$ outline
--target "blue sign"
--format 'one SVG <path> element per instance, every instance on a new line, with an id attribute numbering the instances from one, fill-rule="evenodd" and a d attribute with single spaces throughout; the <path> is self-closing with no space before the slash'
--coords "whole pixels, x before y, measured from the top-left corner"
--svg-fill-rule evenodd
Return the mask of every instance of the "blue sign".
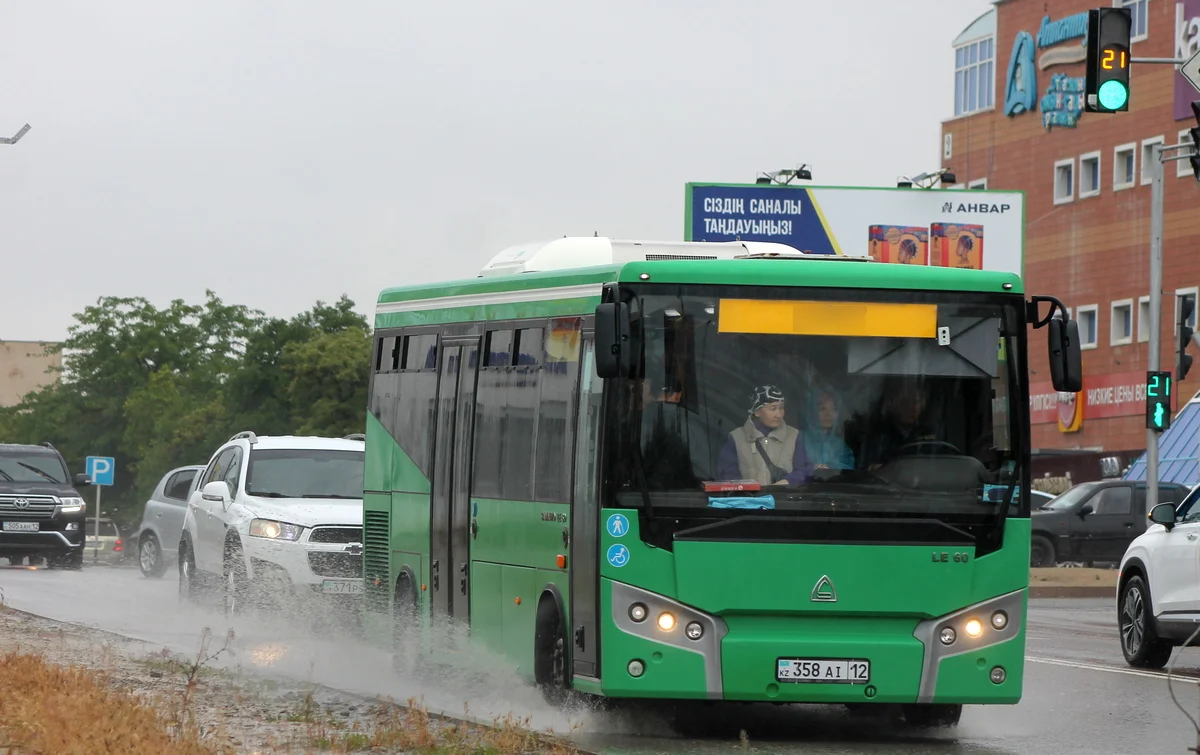
<path id="1" fill-rule="evenodd" d="M 110 486 L 114 485 L 115 471 L 115 459 L 112 457 L 98 457 L 90 456 L 86 458 L 86 474 L 90 478 L 93 485 Z"/>
<path id="2" fill-rule="evenodd" d="M 606 528 L 610 536 L 618 538 L 623 536 L 629 531 L 629 523 L 626 517 L 621 514 L 612 514 L 607 521 Z"/>
<path id="3" fill-rule="evenodd" d="M 1036 110 L 1038 97 L 1037 90 L 1034 39 L 1028 32 L 1020 31 L 1016 36 L 1009 62 L 1006 81 L 1005 104 L 1005 115 L 1010 116 Z"/>
<path id="4" fill-rule="evenodd" d="M 1075 128 L 1084 109 L 1085 77 L 1070 77 L 1060 73 L 1053 76 L 1041 103 L 1043 125 L 1046 130 L 1051 130 L 1055 126 Z"/>
<path id="5" fill-rule="evenodd" d="M 1089 13 L 1085 11 L 1056 21 L 1051 21 L 1049 15 L 1044 16 L 1040 26 L 1037 41 L 1039 48 L 1050 47 L 1075 38 L 1087 38 L 1089 22 Z"/>
<path id="6" fill-rule="evenodd" d="M 808 188 L 777 185 L 687 184 L 689 222 L 685 240 L 710 242 L 743 241 L 775 242 L 791 246 L 799 251 L 811 254 L 834 255 L 841 253 Z"/>
<path id="7" fill-rule="evenodd" d="M 615 544 L 610 546 L 607 552 L 607 559 L 609 564 L 614 567 L 619 568 L 624 567 L 629 561 L 630 557 L 630 553 L 627 547 L 622 544 Z"/>

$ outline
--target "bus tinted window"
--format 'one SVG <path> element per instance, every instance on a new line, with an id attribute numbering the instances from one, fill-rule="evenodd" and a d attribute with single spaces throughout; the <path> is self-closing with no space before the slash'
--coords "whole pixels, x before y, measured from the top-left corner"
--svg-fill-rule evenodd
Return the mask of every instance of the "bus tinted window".
<path id="1" fill-rule="evenodd" d="M 577 319 L 553 320 L 545 344 L 545 362 L 542 370 L 535 457 L 535 482 L 534 496 L 537 501 L 564 502 L 569 501 L 570 457 L 572 446 L 570 435 L 576 404 L 575 397 L 579 372 L 580 334 L 581 321 Z M 525 336 L 528 331 L 522 331 L 521 345 L 524 352 Z"/>

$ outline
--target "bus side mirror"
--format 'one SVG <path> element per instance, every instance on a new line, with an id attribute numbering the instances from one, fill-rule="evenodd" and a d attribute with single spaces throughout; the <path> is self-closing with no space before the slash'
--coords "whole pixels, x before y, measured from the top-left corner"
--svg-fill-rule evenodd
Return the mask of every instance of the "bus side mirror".
<path id="1" fill-rule="evenodd" d="M 630 358 L 628 353 L 631 347 L 629 335 L 629 306 L 623 302 L 606 302 L 598 305 L 595 312 L 595 349 L 597 374 L 601 378 L 608 379 L 628 376 L 624 369 Z"/>
<path id="2" fill-rule="evenodd" d="M 1049 333 L 1048 338 L 1049 362 L 1053 386 L 1059 392 L 1077 393 L 1082 390 L 1081 350 L 1080 346 L 1077 321 L 1054 318 L 1048 323 Z"/>

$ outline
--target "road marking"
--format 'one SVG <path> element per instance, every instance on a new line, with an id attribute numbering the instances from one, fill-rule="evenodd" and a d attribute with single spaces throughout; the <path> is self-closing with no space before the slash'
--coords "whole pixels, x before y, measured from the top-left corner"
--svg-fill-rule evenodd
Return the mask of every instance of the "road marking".
<path id="1" fill-rule="evenodd" d="M 1168 675 L 1164 672 L 1160 673 L 1130 669 L 1126 669 L 1096 664 L 1035 657 L 1027 657 L 1026 660 L 1030 662 L 1061 666 L 1083 670 L 1090 670 L 1166 680 Z M 1176 675 L 1172 677 L 1172 682 L 1200 685 L 1200 678 L 1189 677 Z"/>

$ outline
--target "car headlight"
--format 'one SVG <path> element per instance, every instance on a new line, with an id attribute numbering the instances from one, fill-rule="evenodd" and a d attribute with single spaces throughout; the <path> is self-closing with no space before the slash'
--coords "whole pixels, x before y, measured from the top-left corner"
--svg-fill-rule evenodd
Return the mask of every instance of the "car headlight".
<path id="1" fill-rule="evenodd" d="M 85 504 L 84 499 L 80 497 L 61 497 L 59 500 L 59 511 L 62 513 L 76 513 L 84 510 Z"/>
<path id="2" fill-rule="evenodd" d="M 302 526 L 273 520 L 261 519 L 253 519 L 250 525 L 250 536 L 293 541 L 298 540 L 304 528 Z"/>

